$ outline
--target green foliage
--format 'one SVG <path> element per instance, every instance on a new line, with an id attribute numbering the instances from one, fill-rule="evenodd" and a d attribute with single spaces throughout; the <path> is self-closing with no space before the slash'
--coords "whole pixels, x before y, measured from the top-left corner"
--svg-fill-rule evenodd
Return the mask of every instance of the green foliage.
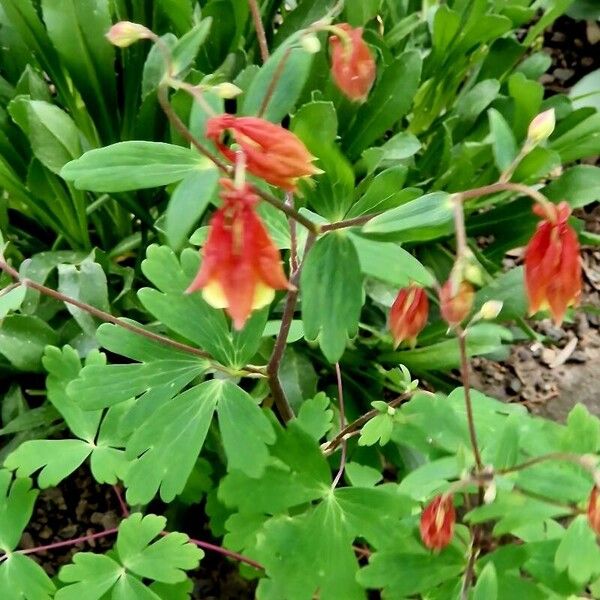
<path id="1" fill-rule="evenodd" d="M 543 30 L 568 9 L 577 14 L 594 13 L 584 0 L 450 0 L 445 3 L 347 0 L 337 16 L 320 0 L 258 2 L 270 55 L 264 62 L 251 9 L 245 1 L 0 0 L 0 151 L 2 292 L 0 296 L 0 377 L 5 384 L 0 406 L 0 598 L 10 600 L 185 600 L 194 594 L 192 575 L 204 553 L 181 530 L 212 531 L 212 545 L 244 556 L 240 576 L 257 580 L 256 598 L 266 600 L 394 598 L 471 599 L 600 597 L 600 551 L 585 513 L 600 451 L 600 420 L 577 403 L 563 426 L 470 389 L 474 427 L 484 471 L 475 480 L 479 457 L 472 444 L 465 390 L 450 371 L 465 368 L 456 335 L 441 318 L 435 288 L 448 279 L 458 253 L 453 194 L 491 184 L 507 176 L 577 210 L 596 202 L 600 170 L 588 160 L 600 152 L 599 72 L 590 73 L 568 92 L 546 97 L 540 79 L 552 64 L 538 44 Z M 466 357 L 504 358 L 512 342 L 533 334 L 523 321 L 529 311 L 522 266 L 505 269 L 504 254 L 528 243 L 538 220 L 522 187 L 465 200 L 466 241 L 477 277 L 474 307 L 464 323 Z M 268 201 L 255 205 L 292 283 L 236 331 L 226 312 L 187 290 L 202 263 L 212 216 L 221 204 L 219 179 L 232 175 L 250 181 Z M 79 469 L 90 472 L 96 484 L 122 487 L 133 514 L 123 513 L 113 548 L 102 554 L 79 550 L 52 580 L 30 555 L 45 549 L 21 547 L 38 489 L 59 485 Z M 208 118 L 223 113 L 263 118 L 290 130 L 306 147 L 320 173 L 298 182 L 298 192 L 289 194 L 232 165 L 205 133 Z M 376 79 L 364 103 L 344 98 L 330 74 L 331 36 L 342 21 L 363 29 L 363 38 L 376 61 Z M 388 319 L 398 289 L 415 283 L 427 288 L 431 313 L 415 344 L 392 345 Z M 419 537 L 419 519 L 434 496 L 447 493 L 458 512 L 452 541 L 439 552 L 430 552 Z M 158 35 L 119 49 L 104 37 L 117 20 L 140 23 Z M 554 107 L 557 126 L 549 138 L 523 153 L 529 123 L 540 112 Z M 502 301 L 502 309 L 492 323 L 481 320 L 478 310 L 488 301 Z M 598 243 L 577 214 L 569 219 L 583 242 Z M 236 263 L 211 273 L 214 280 L 233 275 Z M 283 152 L 267 168 L 295 162 Z M 14 282 L 4 262 L 17 268 L 22 282 Z M 284 425 L 283 400 L 295 415 Z M 165 96 L 176 118 L 164 115 Z M 199 153 L 184 128 L 208 153 Z M 154 515 L 163 501 L 166 516 Z"/>

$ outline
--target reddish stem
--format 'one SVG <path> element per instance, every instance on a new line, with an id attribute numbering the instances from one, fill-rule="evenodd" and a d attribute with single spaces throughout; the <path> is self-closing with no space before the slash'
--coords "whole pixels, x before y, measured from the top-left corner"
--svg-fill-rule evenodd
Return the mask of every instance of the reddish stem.
<path id="1" fill-rule="evenodd" d="M 215 552 L 249 565 L 259 570 L 264 570 L 264 567 L 256 561 L 236 552 L 228 550 L 220 546 L 190 538 L 189 541 L 199 547 L 211 551 Z"/>
<path id="2" fill-rule="evenodd" d="M 343 385 L 341 371 L 339 364 L 339 362 L 336 362 L 335 367 L 337 381 L 340 419 L 340 431 L 343 431 L 345 426 L 345 412 L 343 390 Z M 332 489 L 335 489 L 341 478 L 345 468 L 347 452 L 347 438 L 343 436 L 341 444 L 342 449 L 339 469 L 332 484 Z"/>
<path id="3" fill-rule="evenodd" d="M 77 538 L 49 544 L 28 549 L 19 550 L 16 552 L 23 555 L 27 555 L 58 548 L 71 546 L 87 542 L 114 534 L 118 532 L 118 528 L 111 528 L 97 533 L 91 534 Z"/>
<path id="4" fill-rule="evenodd" d="M 113 485 L 113 489 L 119 504 L 123 517 L 127 518 L 131 514 L 121 492 L 119 485 Z"/>
<path id="5" fill-rule="evenodd" d="M 248 2 L 252 15 L 254 25 L 256 32 L 260 50 L 262 62 L 266 62 L 269 57 L 269 53 L 265 31 L 262 21 L 259 7 L 256 0 L 248 0 Z"/>

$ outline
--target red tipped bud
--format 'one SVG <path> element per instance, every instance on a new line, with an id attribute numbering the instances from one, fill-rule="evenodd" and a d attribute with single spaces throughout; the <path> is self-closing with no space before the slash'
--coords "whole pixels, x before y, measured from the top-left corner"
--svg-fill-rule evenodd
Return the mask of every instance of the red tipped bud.
<path id="1" fill-rule="evenodd" d="M 237 190 L 229 179 L 224 179 L 220 181 L 224 189 L 222 194 L 223 204 L 213 215 L 207 240 L 203 248 L 203 260 L 199 272 L 186 291 L 191 292 L 201 289 L 204 299 L 215 308 L 225 308 L 232 319 L 236 329 L 242 329 L 252 310 L 264 307 L 273 300 L 275 290 L 289 289 L 290 285 L 284 273 L 279 253 L 254 208 L 258 198 L 249 185 Z"/>
<path id="2" fill-rule="evenodd" d="M 453 536 L 456 514 L 451 496 L 446 496 L 440 495 L 435 497 L 422 513 L 420 523 L 420 530 L 421 538 L 425 546 L 433 550 L 441 550 L 449 544 Z"/>
<path id="3" fill-rule="evenodd" d="M 600 535 L 600 489 L 596 486 L 594 486 L 591 491 L 589 498 L 587 512 L 588 522 L 590 526 L 597 535 Z"/>
<path id="4" fill-rule="evenodd" d="M 552 108 L 537 115 L 531 122 L 528 129 L 528 133 L 527 137 L 530 143 L 535 144 L 547 139 L 553 132 L 555 127 L 555 110 Z"/>
<path id="5" fill-rule="evenodd" d="M 335 29 L 341 30 L 339 35 L 332 35 L 329 40 L 331 51 L 331 71 L 334 82 L 338 87 L 350 100 L 364 102 L 374 82 L 376 75 L 376 65 L 372 52 L 362 38 L 363 28 L 353 28 L 347 23 L 335 25 Z"/>
<path id="6" fill-rule="evenodd" d="M 557 326 L 561 323 L 568 306 L 577 304 L 581 293 L 582 285 L 581 263 L 579 251 L 579 244 L 576 233 L 568 224 L 568 218 L 571 212 L 570 208 L 565 201 L 556 206 L 552 205 L 544 208 L 536 204 L 533 211 L 543 217 L 525 250 L 525 280 L 531 315 L 540 310 L 549 309 Z"/>
<path id="7" fill-rule="evenodd" d="M 206 126 L 206 136 L 215 142 L 221 153 L 235 163 L 235 152 L 222 142 L 222 134 L 226 131 L 230 131 L 235 141 L 241 148 L 245 156 L 247 171 L 273 185 L 288 191 L 295 191 L 299 179 L 323 172 L 312 164 L 314 158 L 297 136 L 280 126 L 260 118 L 252 117 L 240 117 L 224 114 L 208 119 Z"/>
<path id="8" fill-rule="evenodd" d="M 439 294 L 441 315 L 446 322 L 452 326 L 457 326 L 467 317 L 471 310 L 474 298 L 474 289 L 467 281 L 461 281 L 456 288 L 451 277 L 442 287 Z"/>
<path id="9" fill-rule="evenodd" d="M 127 21 L 122 21 L 113 25 L 105 35 L 108 41 L 112 44 L 119 47 L 124 48 L 142 39 L 149 39 L 155 35 L 147 28 L 140 24 Z"/>
<path id="10" fill-rule="evenodd" d="M 413 345 L 418 335 L 425 326 L 427 322 L 429 305 L 428 299 L 424 289 L 416 285 L 412 285 L 400 290 L 390 310 L 389 325 L 394 341 L 395 347 L 405 340 L 409 340 Z"/>

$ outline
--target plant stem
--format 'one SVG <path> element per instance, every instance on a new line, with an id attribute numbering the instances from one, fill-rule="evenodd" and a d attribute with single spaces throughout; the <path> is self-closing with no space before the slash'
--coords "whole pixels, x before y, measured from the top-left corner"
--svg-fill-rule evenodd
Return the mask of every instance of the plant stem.
<path id="1" fill-rule="evenodd" d="M 370 420 L 381 413 L 378 409 L 373 409 L 355 420 L 340 431 L 332 440 L 327 443 L 323 449 L 324 455 L 329 455 L 346 439 L 354 432 L 359 429 Z M 393 408 L 410 398 L 412 394 L 411 392 L 407 392 L 396 398 L 388 403 L 388 407 Z"/>
<path id="2" fill-rule="evenodd" d="M 337 383 L 340 419 L 340 430 L 343 430 L 345 425 L 345 413 L 342 377 L 339 362 L 336 362 L 335 367 Z M 342 450 L 339 469 L 332 483 L 332 489 L 336 488 L 340 480 L 345 468 L 347 451 L 347 441 L 346 437 L 343 437 L 341 442 Z"/>
<path id="3" fill-rule="evenodd" d="M 277 336 L 271 356 L 266 369 L 269 381 L 269 385 L 274 402 L 280 415 L 284 422 L 287 422 L 294 417 L 293 411 L 287 399 L 279 378 L 279 371 L 285 350 L 288 337 L 298 297 L 298 286 L 304 261 L 311 247 L 315 240 L 315 235 L 311 232 L 308 236 L 305 246 L 304 254 L 304 258 L 295 272 L 293 272 L 290 278 L 290 283 L 293 287 L 288 291 L 283 313 L 282 318 L 281 326 Z"/>
<path id="4" fill-rule="evenodd" d="M 539 456 L 538 456 L 511 467 L 509 467 L 497 471 L 498 474 L 507 474 L 517 472 L 547 461 L 555 460 L 569 462 L 576 464 L 584 468 L 594 475 L 596 469 L 582 455 L 560 452 L 554 452 Z"/>
<path id="5" fill-rule="evenodd" d="M 336 230 L 355 226 L 364 225 L 378 214 L 367 214 L 369 215 L 364 215 L 327 224 L 321 225 L 321 231 L 324 232 Z"/>
<path id="6" fill-rule="evenodd" d="M 290 232 L 290 271 L 292 272 L 296 271 L 298 267 L 297 244 L 297 234 L 296 221 L 290 217 L 288 221 Z M 293 193 L 289 192 L 286 195 L 285 204 L 294 209 L 294 197 Z"/>
<path id="7" fill-rule="evenodd" d="M 319 234 L 322 230 L 320 226 L 301 214 L 296 209 L 280 200 L 271 194 L 257 187 L 254 188 L 255 193 L 265 201 L 281 211 L 289 217 L 293 219 L 302 225 L 307 229 L 314 234 Z"/>
<path id="8" fill-rule="evenodd" d="M 118 532 L 118 528 L 112 528 L 100 532 L 83 536 L 73 539 L 64 541 L 22 550 L 17 550 L 16 552 L 23 555 L 27 555 L 58 548 L 67 547 L 87 542 L 114 534 Z"/>
<path id="9" fill-rule="evenodd" d="M 185 140 L 192 145 L 203 155 L 213 162 L 219 169 L 228 174 L 230 173 L 231 169 L 228 165 L 219 158 L 211 153 L 200 141 L 195 138 L 190 131 L 177 114 L 170 103 L 168 97 L 168 86 L 162 83 L 158 88 L 157 95 L 158 100 L 161 107 L 172 125 Z"/>
<path id="10" fill-rule="evenodd" d="M 473 538 L 469 555 L 469 557 L 461 589 L 461 600 L 469 600 L 469 588 L 471 587 L 475 573 L 474 569 L 476 560 L 479 553 L 479 546 L 477 542 L 478 532 L 476 529 L 473 533 Z"/>
<path id="11" fill-rule="evenodd" d="M 477 475 L 483 470 L 483 465 L 477 439 L 470 390 L 470 382 L 469 365 L 466 347 L 466 333 L 462 330 L 457 330 L 460 354 L 461 368 L 461 376 L 464 390 L 466 413 L 468 426 L 471 445 L 475 460 Z"/>
<path id="12" fill-rule="evenodd" d="M 455 195 L 461 201 L 467 200 L 505 191 L 510 191 L 519 193 L 528 196 L 538 203 L 545 207 L 552 204 L 550 200 L 541 193 L 526 185 L 517 183 L 505 182 L 498 182 L 492 184 L 461 192 Z"/>
<path id="13" fill-rule="evenodd" d="M 291 45 L 286 50 L 283 56 L 279 62 L 268 86 L 264 97 L 258 112 L 258 117 L 262 118 L 275 91 L 276 86 L 282 75 L 286 64 L 291 52 Z"/>
<path id="14" fill-rule="evenodd" d="M 0 270 L 5 272 L 23 286 L 33 289 L 47 296 L 74 306 L 105 322 L 110 323 L 159 343 L 209 361 L 214 368 L 221 371 L 230 372 L 227 368 L 214 361 L 209 353 L 189 345 L 147 330 L 140 326 L 127 322 L 91 305 L 78 300 L 30 279 L 22 278 L 18 272 L 1 258 L 0 261 Z M 248 367 L 247 372 L 264 375 L 263 371 L 254 367 Z"/>
<path id="15" fill-rule="evenodd" d="M 266 62 L 269 57 L 269 53 L 265 31 L 261 18 L 260 10 L 258 5 L 257 0 L 248 0 L 248 2 L 252 16 L 253 21 L 256 32 L 260 50 L 262 62 Z"/>
<path id="16" fill-rule="evenodd" d="M 120 488 L 118 484 L 112 486 L 118 501 L 123 517 L 125 518 L 129 517 L 130 513 L 128 506 L 124 499 Z"/>

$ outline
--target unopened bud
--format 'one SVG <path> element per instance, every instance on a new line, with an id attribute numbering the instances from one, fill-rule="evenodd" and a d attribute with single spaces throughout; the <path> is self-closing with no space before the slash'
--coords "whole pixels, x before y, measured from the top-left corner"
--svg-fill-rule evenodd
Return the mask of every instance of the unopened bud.
<path id="1" fill-rule="evenodd" d="M 479 312 L 480 318 L 487 320 L 491 320 L 496 318 L 499 314 L 503 306 L 503 302 L 498 300 L 491 300 L 484 303 L 481 308 Z"/>
<path id="2" fill-rule="evenodd" d="M 301 38 L 301 44 L 303 48 L 307 53 L 311 54 L 315 54 L 319 52 L 321 48 L 321 44 L 319 40 L 316 35 L 309 34 L 311 35 L 306 35 Z"/>
<path id="3" fill-rule="evenodd" d="M 216 95 L 223 99 L 233 99 L 243 92 L 239 87 L 229 82 L 224 82 L 213 86 L 210 88 Z"/>
<path id="4" fill-rule="evenodd" d="M 113 25 L 105 35 L 108 41 L 112 44 L 119 47 L 124 48 L 142 39 L 149 39 L 154 35 L 150 30 L 143 25 L 127 21 L 122 21 Z"/>
<path id="5" fill-rule="evenodd" d="M 486 487 L 483 499 L 485 504 L 491 504 L 495 500 L 497 492 L 496 482 L 492 482 Z"/>
<path id="6" fill-rule="evenodd" d="M 484 282 L 483 281 L 483 275 L 481 267 L 477 264 L 471 262 L 466 265 L 463 272 L 465 280 L 466 280 L 478 286 L 482 286 Z"/>
<path id="7" fill-rule="evenodd" d="M 553 133 L 555 126 L 555 110 L 552 108 L 537 115 L 530 123 L 527 136 L 529 142 L 533 144 L 537 144 L 547 139 Z"/>

